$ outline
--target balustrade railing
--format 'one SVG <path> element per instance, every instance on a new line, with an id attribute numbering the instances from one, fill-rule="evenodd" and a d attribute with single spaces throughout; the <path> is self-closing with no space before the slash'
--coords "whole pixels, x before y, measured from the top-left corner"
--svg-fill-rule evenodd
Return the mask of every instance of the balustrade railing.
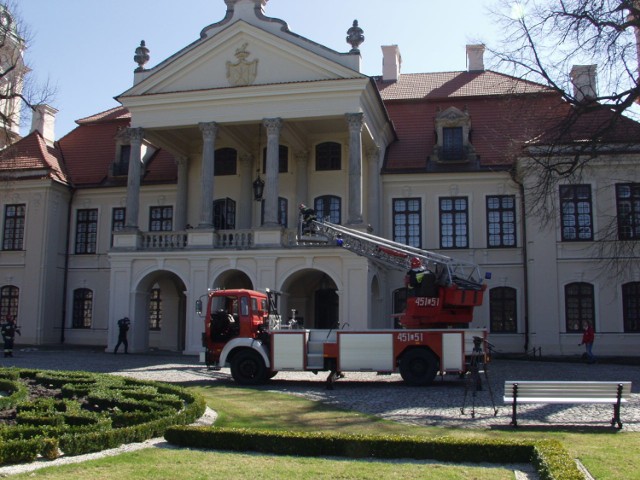
<path id="1" fill-rule="evenodd" d="M 183 249 L 187 247 L 188 239 L 186 232 L 143 232 L 141 235 L 141 248 L 144 250 L 154 250 L 152 249 L 168 250 Z"/>

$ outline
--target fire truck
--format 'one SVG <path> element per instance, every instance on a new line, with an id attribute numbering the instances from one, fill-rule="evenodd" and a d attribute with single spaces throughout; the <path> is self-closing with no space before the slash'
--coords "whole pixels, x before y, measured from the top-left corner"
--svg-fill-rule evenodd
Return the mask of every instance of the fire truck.
<path id="1" fill-rule="evenodd" d="M 397 318 L 397 328 L 380 330 L 315 329 L 297 328 L 294 322 L 284 322 L 278 311 L 279 292 L 267 290 L 263 292 L 244 289 L 211 289 L 206 296 L 203 340 L 206 366 L 216 369 L 229 366 L 234 380 L 239 384 L 252 385 L 263 383 L 281 371 L 330 372 L 327 381 L 330 386 L 346 372 L 399 373 L 406 384 L 419 386 L 431 383 L 437 375 L 452 374 L 463 375 L 468 371 L 471 360 L 481 354 L 483 363 L 488 361 L 486 329 L 469 329 L 475 307 L 481 305 L 486 287 L 476 265 L 412 247 L 325 221 L 312 220 L 301 226 L 298 238 L 299 244 L 328 243 L 366 257 L 382 266 L 407 271 L 413 263 L 421 263 L 424 273 L 421 288 L 408 297 L 405 311 Z M 196 302 L 197 313 L 202 317 L 203 309 L 202 299 Z"/>

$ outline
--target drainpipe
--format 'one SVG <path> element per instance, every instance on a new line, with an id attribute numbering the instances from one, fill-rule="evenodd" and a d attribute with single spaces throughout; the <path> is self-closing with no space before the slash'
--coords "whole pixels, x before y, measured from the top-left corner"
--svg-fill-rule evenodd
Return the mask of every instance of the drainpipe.
<path id="1" fill-rule="evenodd" d="M 68 205 L 67 218 L 67 229 L 65 245 L 65 255 L 63 279 L 63 290 L 62 309 L 61 328 L 60 343 L 64 345 L 65 339 L 65 329 L 66 319 L 67 299 L 68 277 L 68 270 L 70 254 L 69 250 L 70 246 L 71 226 L 71 219 L 73 207 L 73 200 L 76 189 L 74 188 L 70 188 L 70 197 Z"/>
<path id="2" fill-rule="evenodd" d="M 524 277 L 523 285 L 524 293 L 523 297 L 524 307 L 524 330 L 525 335 L 524 350 L 525 354 L 529 349 L 529 337 L 530 333 L 529 322 L 529 299 L 528 276 L 528 254 L 527 245 L 526 210 L 525 192 L 524 185 L 520 182 L 517 181 L 521 198 L 522 226 L 521 230 L 522 238 L 523 262 L 523 271 Z"/>

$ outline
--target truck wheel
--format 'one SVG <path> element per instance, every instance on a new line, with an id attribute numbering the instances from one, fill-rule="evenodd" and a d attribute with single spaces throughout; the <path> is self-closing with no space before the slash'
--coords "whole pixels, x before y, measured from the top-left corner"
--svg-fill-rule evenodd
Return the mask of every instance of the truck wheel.
<path id="1" fill-rule="evenodd" d="M 407 385 L 418 386 L 429 385 L 434 379 L 438 371 L 438 360 L 434 353 L 429 350 L 423 349 L 414 349 L 405 353 L 402 357 L 399 368 L 401 376 Z"/>
<path id="2" fill-rule="evenodd" d="M 267 375 L 267 370 L 262 357 L 256 351 L 245 349 L 234 356 L 231 365 L 231 372 L 232 376 L 237 383 L 244 385 L 255 385 L 263 383 L 266 379 Z"/>

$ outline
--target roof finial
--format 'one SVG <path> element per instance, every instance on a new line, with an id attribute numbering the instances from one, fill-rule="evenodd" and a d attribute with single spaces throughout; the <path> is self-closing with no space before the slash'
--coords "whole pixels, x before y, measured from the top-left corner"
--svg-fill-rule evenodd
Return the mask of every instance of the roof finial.
<path id="1" fill-rule="evenodd" d="M 139 47 L 136 48 L 134 57 L 134 61 L 138 64 L 138 68 L 135 69 L 135 72 L 140 72 L 145 70 L 144 65 L 148 62 L 150 58 L 149 53 L 149 49 L 147 48 L 144 40 L 142 40 Z"/>
<path id="2" fill-rule="evenodd" d="M 359 49 L 358 47 L 364 42 L 365 38 L 363 34 L 363 30 L 358 26 L 358 21 L 354 19 L 352 27 L 348 29 L 347 34 L 346 41 L 353 47 L 349 53 L 360 53 Z"/>

